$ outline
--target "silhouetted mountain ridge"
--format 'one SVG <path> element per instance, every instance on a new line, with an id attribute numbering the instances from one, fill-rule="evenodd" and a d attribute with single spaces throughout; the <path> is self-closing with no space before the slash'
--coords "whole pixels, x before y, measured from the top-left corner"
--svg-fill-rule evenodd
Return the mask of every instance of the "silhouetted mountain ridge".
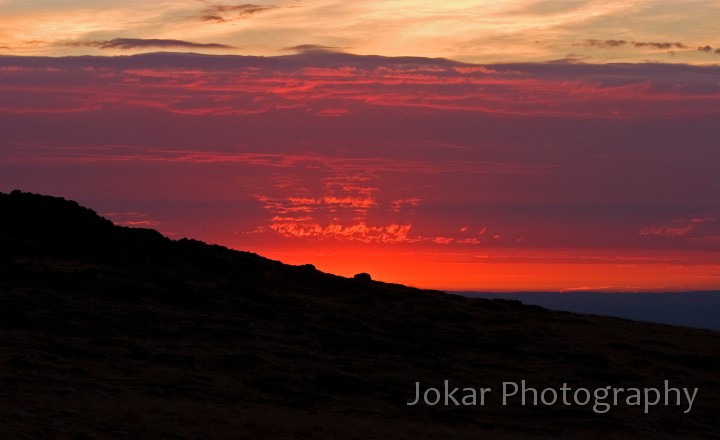
<path id="1" fill-rule="evenodd" d="M 190 240 L 173 241 L 152 230 L 119 227 L 74 202 L 16 191 L 0 196 L 0 438 L 204 438 L 360 438 L 367 439 L 556 438 L 711 438 L 720 436 L 720 333 L 716 332 L 551 311 L 513 301 L 473 299 L 374 281 L 362 275 L 354 280 L 322 273 L 310 265 L 290 266 L 252 254 Z M 641 408 L 618 405 L 606 414 L 596 414 L 587 406 L 501 404 L 499 392 L 502 382 L 522 380 L 535 387 L 660 386 L 665 379 L 678 387 L 699 387 L 698 396 L 689 415 L 674 406 L 656 406 L 646 415 Z M 444 380 L 461 387 L 493 387 L 485 406 L 409 406 L 416 382 L 441 388 Z"/>
<path id="2" fill-rule="evenodd" d="M 143 271 L 156 270 L 181 269 L 182 276 L 215 276 L 222 274 L 233 276 L 252 276 L 259 268 L 276 269 L 285 265 L 247 252 L 234 251 L 219 245 L 210 245 L 191 239 L 171 240 L 153 229 L 124 227 L 115 225 L 92 210 L 81 206 L 75 202 L 56 197 L 14 191 L 10 194 L 0 194 L 0 211 L 4 213 L 0 220 L 0 242 L 6 254 L 31 258 L 51 258 L 59 260 L 92 262 L 92 264 L 120 265 L 126 269 L 136 267 Z M 306 272 L 310 269 L 309 265 L 302 268 Z M 296 269 L 291 266 L 286 266 L 288 270 Z"/>
<path id="3" fill-rule="evenodd" d="M 114 225 L 111 221 L 99 216 L 95 211 L 81 206 L 76 202 L 57 197 L 25 193 L 16 190 L 9 194 L 0 194 L 0 210 L 5 213 L 0 219 L 0 232 L 3 244 L 18 253 L 45 255 L 50 254 L 54 256 L 66 258 L 83 258 L 92 257 L 102 261 L 136 264 L 148 260 L 169 265 L 168 259 L 182 259 L 199 252 L 199 258 L 219 251 L 223 247 L 205 245 L 193 240 L 184 239 L 174 242 L 152 229 L 123 227 Z"/>

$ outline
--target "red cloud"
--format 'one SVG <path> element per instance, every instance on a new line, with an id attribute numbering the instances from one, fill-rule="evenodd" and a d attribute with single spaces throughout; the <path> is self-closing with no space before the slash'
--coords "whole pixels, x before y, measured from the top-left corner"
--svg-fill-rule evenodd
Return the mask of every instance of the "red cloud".
<path id="1" fill-rule="evenodd" d="M 237 64 L 227 63 L 218 68 L 219 59 L 204 56 L 196 66 L 168 67 L 93 65 L 71 65 L 61 58 L 51 70 L 24 65 L 21 59 L 3 60 L 5 65 L 0 65 L 0 96 L 4 98 L 0 112 L 15 113 L 84 111 L 93 112 L 119 107 L 159 109 L 175 114 L 205 116 L 230 116 L 299 111 L 323 117 L 347 116 L 372 107 L 523 116 L 548 116 L 575 119 L 597 117 L 607 118 L 653 116 L 659 117 L 694 116 L 717 116 L 720 105 L 720 88 L 716 82 L 717 68 L 667 67 L 671 74 L 658 81 L 657 66 L 637 66 L 537 65 L 481 66 L 420 64 L 416 65 L 356 65 L 286 67 L 269 65 L 259 60 L 240 58 Z M 128 64 L 139 59 L 129 56 Z"/>

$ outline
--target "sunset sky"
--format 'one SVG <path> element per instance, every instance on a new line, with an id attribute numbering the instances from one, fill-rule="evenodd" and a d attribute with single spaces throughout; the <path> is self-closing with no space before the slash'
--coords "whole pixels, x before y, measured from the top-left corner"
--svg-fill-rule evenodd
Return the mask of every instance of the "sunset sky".
<path id="1" fill-rule="evenodd" d="M 17 189 L 72 198 L 121 225 L 151 227 L 172 238 L 190 237 L 342 275 L 368 271 L 375 279 L 446 290 L 563 290 L 651 291 L 720 289 L 720 51 L 720 3 L 713 1 L 362 1 L 288 1 L 241 3 L 198 1 L 0 1 L 0 192 Z"/>

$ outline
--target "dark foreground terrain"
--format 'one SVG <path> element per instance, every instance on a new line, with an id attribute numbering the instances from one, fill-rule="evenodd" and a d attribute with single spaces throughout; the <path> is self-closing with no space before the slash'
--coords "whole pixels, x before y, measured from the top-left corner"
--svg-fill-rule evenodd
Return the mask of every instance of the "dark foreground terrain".
<path id="1" fill-rule="evenodd" d="M 349 439 L 580 438 L 720 438 L 720 336 L 718 332 L 551 311 L 511 301 L 472 299 L 363 279 L 348 279 L 321 273 L 311 266 L 289 266 L 250 254 L 189 240 L 171 241 L 152 230 L 120 228 L 75 203 L 56 198 L 15 192 L 0 195 L 0 438 L 137 439 L 328 438 Z M 518 398 L 502 403 L 502 383 L 523 381 L 536 388 L 554 388 L 651 387 L 700 388 L 690 412 L 684 395 L 682 405 L 633 406 L 622 400 L 605 414 L 595 413 L 591 404 L 521 406 Z M 414 398 L 416 382 L 443 389 L 443 379 L 453 386 L 491 388 L 483 406 L 405 405 Z"/>

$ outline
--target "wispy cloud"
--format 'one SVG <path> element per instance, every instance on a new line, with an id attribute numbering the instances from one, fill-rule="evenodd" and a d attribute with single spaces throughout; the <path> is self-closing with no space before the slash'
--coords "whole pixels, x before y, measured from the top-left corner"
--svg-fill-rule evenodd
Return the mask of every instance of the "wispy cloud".
<path id="1" fill-rule="evenodd" d="M 642 227 L 640 231 L 640 236 L 657 236 L 675 238 L 687 237 L 694 233 L 699 226 L 707 222 L 715 222 L 716 218 L 711 216 L 709 217 L 695 217 L 688 219 L 680 219 L 664 225 L 650 225 Z"/>
<path id="2" fill-rule="evenodd" d="M 626 46 L 628 43 L 628 41 L 622 40 L 606 40 L 588 39 L 583 42 L 582 45 L 587 46 L 605 48 L 614 48 Z"/>
<path id="3" fill-rule="evenodd" d="M 689 49 L 688 46 L 680 42 L 641 42 L 609 39 L 608 40 L 589 39 L 578 45 L 603 48 L 620 48 L 630 46 L 637 48 L 648 48 L 658 50 Z"/>
<path id="4" fill-rule="evenodd" d="M 606 40 L 592 39 L 588 39 L 583 42 L 572 44 L 576 46 L 592 47 L 604 49 L 617 49 L 622 48 L 626 49 L 633 48 L 670 51 L 672 53 L 677 50 L 683 50 L 687 52 L 699 52 L 708 54 L 713 53 L 720 54 L 720 48 L 716 49 L 709 45 L 699 45 L 694 51 L 690 45 L 679 42 L 641 42 L 610 39 Z"/>
<path id="5" fill-rule="evenodd" d="M 418 238 L 412 238 L 409 234 L 412 225 L 407 219 L 401 223 L 393 222 L 385 224 L 371 224 L 369 217 L 370 210 L 382 210 L 376 196 L 380 189 L 371 184 L 372 172 L 358 171 L 358 174 L 348 174 L 348 170 L 336 170 L 323 180 L 323 186 L 319 194 L 296 196 L 272 196 L 261 195 L 257 197 L 271 216 L 269 223 L 258 227 L 256 232 L 261 233 L 271 231 L 284 237 L 300 238 L 321 240 L 332 239 L 343 241 L 355 241 L 367 243 L 409 243 L 418 241 Z M 288 188 L 284 185 L 279 189 L 281 193 L 297 191 L 297 188 Z"/>
<path id="6" fill-rule="evenodd" d="M 698 46 L 697 51 L 705 53 L 710 53 L 719 54 L 720 56 L 720 48 L 712 49 L 714 48 L 708 45 L 704 45 L 706 46 Z"/>
<path id="7" fill-rule="evenodd" d="M 415 229 L 416 216 L 423 203 L 419 197 L 413 197 L 387 201 L 383 193 L 394 188 L 388 188 L 386 177 L 382 177 L 375 166 L 357 167 L 347 165 L 316 170 L 313 178 L 299 175 L 293 186 L 277 185 L 274 192 L 255 196 L 268 214 L 268 221 L 258 226 L 254 232 L 258 234 L 274 233 L 286 238 L 298 238 L 316 240 L 331 240 L 371 243 L 400 244 L 423 243 L 434 246 L 454 245 L 463 247 L 485 245 L 491 240 L 497 243 L 503 238 L 497 233 L 486 236 L 487 228 L 472 231 L 467 227 L 446 231 L 442 234 L 428 233 L 427 228 Z M 310 188 L 318 176 L 326 175 L 330 177 L 321 178 L 322 187 L 314 190 Z"/>
<path id="8" fill-rule="evenodd" d="M 130 211 L 126 212 L 108 212 L 100 214 L 104 217 L 107 218 L 117 225 L 124 226 L 133 227 L 156 228 L 162 225 L 161 221 L 149 219 L 147 214 L 134 211 Z"/>
<path id="9" fill-rule="evenodd" d="M 669 43 L 671 42 L 633 42 L 634 46 L 638 48 L 649 48 L 658 50 L 681 49 L 686 49 L 689 47 L 684 44 L 679 42 Z"/>
<path id="10" fill-rule="evenodd" d="M 406 198 L 392 201 L 390 205 L 390 209 L 394 212 L 399 213 L 406 209 L 410 209 L 417 208 L 421 203 L 421 199 L 417 198 Z"/>
<path id="11" fill-rule="evenodd" d="M 272 5 L 242 4 L 240 5 L 224 5 L 212 4 L 201 12 L 200 18 L 205 21 L 209 21 L 221 23 L 244 18 L 275 9 L 278 6 Z"/>
<path id="12" fill-rule="evenodd" d="M 284 50 L 291 51 L 299 53 L 306 53 L 310 54 L 317 53 L 329 53 L 340 52 L 346 48 L 339 47 L 333 46 L 328 46 L 316 44 L 302 44 L 298 45 L 284 48 Z"/>
<path id="13" fill-rule="evenodd" d="M 418 241 L 409 237 L 410 225 L 403 225 L 393 224 L 382 226 L 370 226 L 363 222 L 346 225 L 333 223 L 324 226 L 309 219 L 302 221 L 294 219 L 275 218 L 268 228 L 286 238 L 325 239 L 334 239 L 344 241 L 356 241 L 366 243 L 383 243 L 387 244 L 398 243 L 410 243 Z"/>
<path id="14" fill-rule="evenodd" d="M 112 40 L 90 41 L 68 42 L 57 43 L 58 45 L 96 47 L 102 49 L 118 49 L 127 50 L 143 48 L 187 48 L 210 49 L 229 49 L 233 47 L 224 44 L 212 43 L 200 43 L 181 40 L 169 39 L 149 39 L 127 38 L 117 38 Z"/>

